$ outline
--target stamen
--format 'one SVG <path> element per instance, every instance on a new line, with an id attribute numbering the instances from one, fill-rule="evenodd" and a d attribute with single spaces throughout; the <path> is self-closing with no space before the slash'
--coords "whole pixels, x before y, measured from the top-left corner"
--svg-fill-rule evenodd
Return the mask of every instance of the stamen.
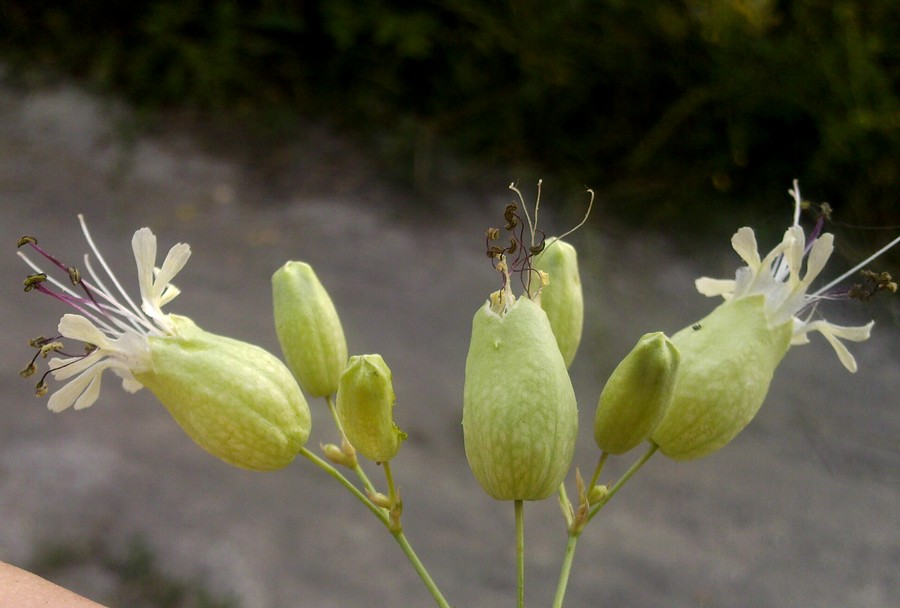
<path id="1" fill-rule="evenodd" d="M 833 287 L 859 271 L 892 248 L 900 242 L 900 235 L 886 245 L 848 271 L 815 292 L 812 296 L 817 296 L 826 292 Z"/>

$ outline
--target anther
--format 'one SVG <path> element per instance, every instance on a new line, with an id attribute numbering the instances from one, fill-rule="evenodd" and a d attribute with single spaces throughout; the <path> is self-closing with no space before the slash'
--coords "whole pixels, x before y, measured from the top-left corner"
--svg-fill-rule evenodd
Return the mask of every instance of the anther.
<path id="1" fill-rule="evenodd" d="M 46 395 L 49 390 L 49 388 L 43 377 L 36 385 L 35 394 L 38 397 L 42 397 Z"/>
<path id="2" fill-rule="evenodd" d="M 81 280 L 80 273 L 78 269 L 74 266 L 70 266 L 66 268 L 66 270 L 69 276 L 71 283 L 76 286 L 80 284 Z"/>
<path id="3" fill-rule="evenodd" d="M 21 247 L 27 244 L 37 245 L 37 240 L 34 236 L 24 235 L 18 239 L 17 244 L 17 248 Z"/>
<path id="4" fill-rule="evenodd" d="M 40 284 L 47 280 L 47 276 L 44 272 L 30 275 L 25 279 L 24 284 L 24 291 L 29 292 L 35 288 Z"/>
<path id="5" fill-rule="evenodd" d="M 499 239 L 499 229 L 495 228 L 491 227 L 493 228 L 489 228 L 486 232 L 486 235 L 487 239 L 492 241 L 497 239 L 498 237 Z"/>
<path id="6" fill-rule="evenodd" d="M 24 378 L 29 377 L 35 373 L 37 368 L 36 367 L 34 361 L 31 361 L 27 367 L 20 371 L 20 376 Z"/>

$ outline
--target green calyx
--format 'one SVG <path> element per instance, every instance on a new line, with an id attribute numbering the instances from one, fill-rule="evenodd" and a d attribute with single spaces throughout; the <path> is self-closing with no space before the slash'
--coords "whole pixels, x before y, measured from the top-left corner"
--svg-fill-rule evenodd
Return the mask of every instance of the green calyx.
<path id="1" fill-rule="evenodd" d="M 310 265 L 302 262 L 290 261 L 274 273 L 272 279 L 274 316 L 277 335 L 288 366 L 306 392 L 313 397 L 330 396 L 336 392 L 339 379 L 347 363 L 347 344 L 338 314 L 329 296 Z"/>
<path id="2" fill-rule="evenodd" d="M 282 468 L 291 462 L 306 442 L 312 427 L 308 405 L 294 377 L 278 358 L 257 346 L 204 331 L 186 317 L 169 315 L 176 324 L 176 335 L 148 338 L 152 365 L 150 369 L 136 375 L 137 380 L 154 394 L 188 435 L 201 447 L 227 463 L 250 470 L 268 471 Z"/>
<path id="3" fill-rule="evenodd" d="M 573 456 L 578 426 L 577 406 L 573 388 L 546 314 L 534 301 L 524 297 L 518 299 L 501 314 L 491 310 L 490 301 L 481 307 L 474 316 L 471 340 L 466 363 L 463 414 L 463 426 L 466 456 L 474 475 L 488 494 L 497 500 L 538 500 L 546 498 L 555 492 L 567 473 Z"/>
<path id="4" fill-rule="evenodd" d="M 671 339 L 682 355 L 672 406 L 651 436 L 665 455 L 677 460 L 689 460 L 709 455 L 729 443 L 756 415 L 767 393 L 774 371 L 789 348 L 792 335 L 792 321 L 773 328 L 769 327 L 764 307 L 764 297 L 760 295 L 741 298 L 723 303 L 704 319 L 676 333 Z"/>
<path id="5" fill-rule="evenodd" d="M 540 292 L 540 305 L 547 315 L 559 348 L 567 367 L 572 364 L 581 340 L 584 316 L 584 303 L 576 250 L 571 244 L 555 238 L 551 238 L 546 241 L 545 249 L 531 260 L 533 269 L 546 273 L 550 281 Z M 540 281 L 532 281 L 531 296 L 537 292 Z"/>
<path id="6" fill-rule="evenodd" d="M 371 460 L 378 462 L 389 462 L 398 452 L 402 442 L 408 436 L 393 423 L 392 412 L 396 399 L 392 384 L 392 374 L 380 354 L 352 356 L 340 380 L 336 397 L 338 414 L 345 434 L 356 450 Z"/>
<path id="7" fill-rule="evenodd" d="M 594 421 L 594 438 L 601 450 L 611 454 L 622 454 L 634 448 L 650 435 L 662 420 L 672 402 L 680 359 L 678 348 L 661 331 L 643 335 L 634 348 L 614 370 L 601 393 Z"/>

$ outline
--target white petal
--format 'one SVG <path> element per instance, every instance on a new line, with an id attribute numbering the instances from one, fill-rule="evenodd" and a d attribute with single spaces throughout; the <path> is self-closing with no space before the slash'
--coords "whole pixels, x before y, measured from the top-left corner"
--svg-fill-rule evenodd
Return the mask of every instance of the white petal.
<path id="1" fill-rule="evenodd" d="M 72 406 L 79 398 L 94 378 L 102 373 L 103 368 L 91 368 L 66 384 L 52 394 L 48 402 L 48 408 L 52 411 L 58 413 Z M 87 407 L 90 403 L 86 404 L 82 404 L 81 407 Z"/>
<path id="2" fill-rule="evenodd" d="M 80 410 L 89 407 L 96 401 L 99 396 L 101 386 L 102 374 L 103 373 L 99 372 L 92 375 L 89 383 L 87 387 L 74 403 L 74 410 Z"/>
<path id="3" fill-rule="evenodd" d="M 761 263 L 754 231 L 748 227 L 741 227 L 733 236 L 731 242 L 734 249 L 742 259 L 753 269 L 758 269 Z"/>
<path id="4" fill-rule="evenodd" d="M 146 300 L 150 298 L 152 293 L 153 279 L 153 272 L 155 264 L 157 244 L 155 236 L 150 229 L 145 227 L 138 230 L 134 233 L 132 240 L 132 248 L 134 255 L 137 269 L 140 292 L 142 300 Z"/>
<path id="5" fill-rule="evenodd" d="M 98 329 L 90 320 L 83 316 L 74 314 L 64 314 L 58 325 L 58 330 L 62 336 L 74 340 L 76 340 L 101 347 L 110 345 L 110 341 L 105 334 Z"/>
<path id="6" fill-rule="evenodd" d="M 833 244 L 834 238 L 831 233 L 824 234 L 813 243 L 807 261 L 807 269 L 803 279 L 804 285 L 808 286 L 820 273 L 826 264 L 832 253 L 834 248 Z"/>
<path id="7" fill-rule="evenodd" d="M 806 334 L 812 331 L 819 331 L 832 346 L 842 364 L 852 373 L 857 372 L 857 364 L 854 357 L 840 340 L 842 339 L 857 342 L 867 340 L 870 336 L 874 322 L 870 322 L 864 326 L 856 326 L 852 327 L 835 325 L 824 320 L 820 320 L 805 324 L 802 328 L 802 332 Z M 803 343 L 794 341 L 799 337 L 795 336 L 791 343 Z"/>
<path id="8" fill-rule="evenodd" d="M 109 354 L 101 349 L 98 349 L 83 357 L 74 357 L 62 359 L 58 358 L 54 358 L 50 360 L 49 365 L 53 375 L 56 380 L 65 380 L 81 373 L 99 362 Z"/>
<path id="9" fill-rule="evenodd" d="M 121 378 L 122 382 L 122 386 L 125 391 L 131 393 L 135 393 L 143 388 L 143 384 L 136 380 L 130 371 L 124 367 L 112 367 L 111 371 Z"/>
<path id="10" fill-rule="evenodd" d="M 183 243 L 178 243 L 170 249 L 161 268 L 155 277 L 152 295 L 154 301 L 158 301 L 166 287 L 177 274 L 185 265 L 191 254 L 190 245 Z"/>
<path id="11" fill-rule="evenodd" d="M 727 297 L 734 293 L 735 289 L 735 281 L 724 279 L 714 279 L 706 277 L 702 277 L 695 280 L 695 285 L 699 293 L 708 297 L 721 296 Z"/>
<path id="12" fill-rule="evenodd" d="M 785 252 L 785 260 L 786 258 L 790 279 L 790 285 L 797 285 L 800 281 L 800 270 L 802 266 L 805 249 L 805 239 L 803 229 L 799 226 L 793 226 L 787 231 L 792 233 L 790 245 Z M 780 279 L 783 277 L 775 277 Z"/>

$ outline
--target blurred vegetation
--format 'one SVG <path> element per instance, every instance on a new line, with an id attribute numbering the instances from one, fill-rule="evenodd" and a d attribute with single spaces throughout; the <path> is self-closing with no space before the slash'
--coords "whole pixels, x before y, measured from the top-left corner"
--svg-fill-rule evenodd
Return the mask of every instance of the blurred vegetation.
<path id="1" fill-rule="evenodd" d="M 91 599 L 110 606 L 127 606 L 131 608 L 238 608 L 240 604 L 234 599 L 217 597 L 198 582 L 175 579 L 162 571 L 153 552 L 143 540 L 136 538 L 132 540 L 124 551 L 112 551 L 100 537 L 85 538 L 83 542 L 53 543 L 39 547 L 26 569 L 46 578 L 61 583 L 74 591 L 91 595 Z M 102 598 L 96 588 L 79 591 L 77 586 L 64 579 L 71 573 L 83 579 L 92 578 L 84 574 L 89 570 L 94 570 L 94 579 L 100 574 L 108 583 L 99 587 L 108 589 Z"/>
<path id="2" fill-rule="evenodd" d="M 873 226 L 898 224 L 900 190 L 900 4 L 894 0 L 644 0 L 483 1 L 479 0 L 384 1 L 380 0 L 166 0 L 123 2 L 107 0 L 6 0 L 0 7 L 0 56 L 15 76 L 40 65 L 75 76 L 103 90 L 121 93 L 142 108 L 177 107 L 278 122 L 291 115 L 322 116 L 363 137 L 400 174 L 420 185 L 431 182 L 445 156 L 477 160 L 477 164 L 539 171 L 596 187 L 622 214 L 650 222 L 696 221 L 697 212 L 727 211 L 735 205 L 760 204 L 762 214 L 782 212 L 790 202 L 785 192 L 795 176 L 811 199 L 829 201 L 843 222 Z"/>

